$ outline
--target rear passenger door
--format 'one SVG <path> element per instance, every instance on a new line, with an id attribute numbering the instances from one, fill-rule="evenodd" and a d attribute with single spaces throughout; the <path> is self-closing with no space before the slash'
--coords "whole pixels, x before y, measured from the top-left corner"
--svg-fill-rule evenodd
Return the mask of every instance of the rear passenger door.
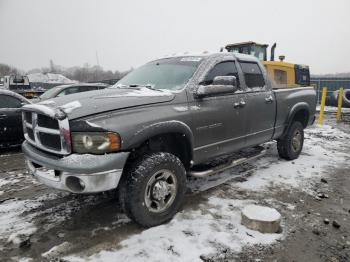
<path id="1" fill-rule="evenodd" d="M 242 70 L 247 88 L 246 92 L 247 128 L 247 137 L 246 146 L 254 146 L 270 140 L 273 134 L 276 110 L 276 104 L 272 90 L 268 87 L 261 68 L 257 62 L 247 61 L 240 61 L 239 63 Z"/>

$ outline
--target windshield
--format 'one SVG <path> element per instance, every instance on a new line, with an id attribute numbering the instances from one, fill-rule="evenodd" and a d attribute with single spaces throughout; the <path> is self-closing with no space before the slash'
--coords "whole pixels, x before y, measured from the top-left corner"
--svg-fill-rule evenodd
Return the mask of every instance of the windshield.
<path id="1" fill-rule="evenodd" d="M 54 97 L 57 92 L 58 91 L 62 88 L 56 87 L 54 87 L 48 90 L 39 97 L 42 99 L 48 99 Z"/>
<path id="2" fill-rule="evenodd" d="M 188 81 L 192 76 L 200 63 L 201 57 L 181 57 L 179 58 L 174 58 L 158 60 L 147 64 L 131 72 L 115 84 L 112 88 L 119 87 L 142 86 L 147 86 L 155 89 L 178 90 L 183 88 Z"/>

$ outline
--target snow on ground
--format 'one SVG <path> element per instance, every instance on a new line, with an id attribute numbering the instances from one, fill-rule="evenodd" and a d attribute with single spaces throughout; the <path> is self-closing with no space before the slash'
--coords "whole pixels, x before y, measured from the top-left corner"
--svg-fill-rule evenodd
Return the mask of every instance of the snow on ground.
<path id="1" fill-rule="evenodd" d="M 276 146 L 271 146 L 266 155 L 255 162 L 256 171 L 247 181 L 236 183 L 236 186 L 242 189 L 254 191 L 262 191 L 271 190 L 271 188 L 281 188 L 286 189 L 295 188 L 309 193 L 312 186 L 312 181 L 324 176 L 323 170 L 343 162 L 348 153 L 343 152 L 347 146 L 346 141 L 349 141 L 350 135 L 340 130 L 327 125 L 321 126 L 316 126 L 306 130 L 305 135 L 304 148 L 299 158 L 293 161 L 288 161 L 278 158 Z M 216 175 L 216 179 L 208 178 L 196 182 L 194 189 L 201 191 L 225 182 L 232 179 L 232 172 L 234 169 L 226 171 L 219 175 Z"/>
<path id="2" fill-rule="evenodd" d="M 15 244 L 19 244 L 21 236 L 29 236 L 33 234 L 37 229 L 35 225 L 34 226 L 35 219 L 40 213 L 32 211 L 35 210 L 42 206 L 43 202 L 55 199 L 60 196 L 53 194 L 47 194 L 32 200 L 28 200 L 10 199 L 1 203 L 0 214 L 0 240 L 11 242 Z M 60 222 L 65 219 L 61 217 L 58 214 L 52 213 L 52 217 L 56 223 Z"/>
<path id="3" fill-rule="evenodd" d="M 172 221 L 167 224 L 145 230 L 141 234 L 135 235 L 121 242 L 117 251 L 102 251 L 88 259 L 92 261 L 198 261 L 202 261 L 199 256 L 204 255 L 214 254 L 219 249 L 229 248 L 239 253 L 244 245 L 255 244 L 270 244 L 282 237 L 282 234 L 263 234 L 256 231 L 250 230 L 240 224 L 241 219 L 240 210 L 246 205 L 252 202 L 248 200 L 238 200 L 224 199 L 216 197 L 210 197 L 207 204 L 200 204 L 199 210 L 185 211 L 178 213 Z M 66 257 L 70 261 L 85 261 L 85 258 L 71 257 Z"/>
<path id="4" fill-rule="evenodd" d="M 220 194 L 220 190 L 207 192 L 208 200 L 191 207 L 187 207 L 176 215 L 172 221 L 166 224 L 129 235 L 120 242 L 114 244 L 109 242 L 108 249 L 94 252 L 88 257 L 83 253 L 74 254 L 66 258 L 70 261 L 172 261 L 201 261 L 200 256 L 208 256 L 219 253 L 227 248 L 237 253 L 247 246 L 257 244 L 268 245 L 286 236 L 291 225 L 287 225 L 282 216 L 283 234 L 263 234 L 246 228 L 240 224 L 241 219 L 240 212 L 245 206 L 252 204 L 260 204 L 257 200 L 234 197 L 228 194 Z M 312 187 L 314 182 L 327 175 L 326 171 L 339 165 L 350 165 L 348 152 L 350 135 L 330 126 L 325 125 L 310 128 L 306 130 L 304 148 L 301 156 L 292 162 L 278 159 L 275 143 L 269 144 L 270 148 L 266 156 L 253 163 L 247 168 L 243 165 L 208 178 L 191 180 L 189 186 L 193 191 L 203 191 L 207 189 L 224 183 L 229 184 L 233 191 L 241 190 L 254 193 L 259 196 L 267 192 L 276 192 L 297 189 L 313 195 Z M 10 199 L 0 204 L 0 242 L 11 242 L 15 244 L 19 242 L 22 236 L 42 233 L 69 220 L 71 213 L 78 208 L 85 208 L 100 200 L 93 196 L 86 196 L 83 201 L 75 198 L 66 193 L 54 193 L 43 195 L 37 198 L 24 200 Z M 0 192 L 6 192 L 10 185 L 17 183 L 22 174 L 16 174 L 8 171 L 8 178 L 0 180 Z M 295 207 L 288 203 L 280 203 L 274 199 L 265 199 L 265 205 L 275 208 L 279 211 L 284 208 L 291 210 Z M 47 250 L 46 256 L 59 252 L 66 254 L 63 249 L 67 246 L 63 244 Z M 40 217 L 45 217 L 45 221 L 53 221 L 38 229 Z M 243 175 L 246 181 L 238 182 L 232 179 Z M 125 218 L 122 223 L 133 223 Z M 101 229 L 97 227 L 90 234 Z M 105 231 L 112 230 L 104 226 Z"/>
<path id="5" fill-rule="evenodd" d="M 40 203 L 27 200 L 23 201 L 17 200 L 13 200 L 11 201 L 7 201 L 1 205 L 0 214 L 0 240 L 6 240 L 15 244 L 18 244 L 20 235 L 30 235 L 36 231 L 36 228 L 27 216 L 22 216 L 24 213 L 40 206 Z"/>
<path id="6" fill-rule="evenodd" d="M 0 188 L 5 185 L 8 184 L 12 183 L 11 182 L 11 181 L 3 179 L 0 179 Z"/>
<path id="7" fill-rule="evenodd" d="M 337 107 L 327 106 L 325 106 L 324 111 L 325 112 L 332 112 L 336 113 L 337 111 Z M 350 108 L 348 108 L 342 107 L 342 112 L 345 113 L 350 113 Z M 318 111 L 320 111 L 320 106 L 317 106 L 316 111 L 320 112 Z"/>
<path id="8" fill-rule="evenodd" d="M 248 199 L 242 200 L 219 197 L 213 193 L 206 202 L 195 208 L 188 208 L 178 213 L 172 221 L 167 224 L 145 230 L 126 239 L 115 245 L 115 249 L 101 251 L 87 258 L 82 254 L 65 257 L 70 261 L 197 261 L 201 261 L 200 256 L 206 256 L 217 253 L 227 248 L 239 253 L 246 245 L 274 243 L 277 239 L 285 237 L 287 230 L 283 230 L 284 234 L 263 234 L 246 228 L 240 224 L 241 219 L 240 210 L 250 204 L 255 204 L 253 200 Z M 244 183 L 230 182 L 233 188 L 238 188 L 259 193 L 268 190 L 287 190 L 295 188 L 311 194 L 312 183 L 326 175 L 327 169 L 346 162 L 345 160 L 348 155 L 344 150 L 350 135 L 339 130 L 326 125 L 311 128 L 306 131 L 304 149 L 302 155 L 294 161 L 286 161 L 277 158 L 276 146 L 272 146 L 267 155 L 254 163 L 256 168 Z M 212 177 L 196 181 L 193 187 L 200 191 L 217 185 L 232 180 L 233 174 L 242 171 L 242 167 L 238 167 Z M 295 208 L 288 203 L 281 203 L 289 209 Z M 274 201 L 268 201 L 271 205 L 280 206 Z"/>
<path id="9" fill-rule="evenodd" d="M 93 196 L 87 197 L 83 203 L 74 199 L 68 199 L 62 203 L 41 209 L 44 204 L 70 195 L 68 193 L 62 192 L 58 192 L 43 195 L 34 199 L 23 200 L 15 199 L 10 199 L 1 203 L 0 210 L 0 241 L 11 242 L 14 244 L 18 244 L 23 237 L 25 238 L 30 236 L 36 232 L 38 228 L 35 224 L 41 216 L 45 215 L 48 220 L 53 222 L 48 224 L 44 224 L 43 229 L 47 231 L 58 224 L 62 223 L 70 217 L 71 213 L 75 211 L 78 207 L 83 206 L 93 201 Z"/>
<path id="10" fill-rule="evenodd" d="M 12 171 L 10 174 L 9 172 L 9 175 L 7 179 L 1 179 L 0 177 L 0 190 L 3 186 L 11 184 L 15 184 L 19 182 L 21 180 L 17 179 L 23 176 L 23 174 L 18 174 L 14 175 Z"/>
<path id="11" fill-rule="evenodd" d="M 61 254 L 61 252 L 63 252 L 68 249 L 71 245 L 72 244 L 68 242 L 64 242 L 57 246 L 55 246 L 46 252 L 42 254 L 42 258 L 43 257 L 47 259 L 53 260 L 53 259 Z"/>
<path id="12" fill-rule="evenodd" d="M 43 74 L 45 73 L 34 73 L 32 74 L 28 74 L 29 81 L 31 82 L 50 83 L 60 83 L 65 84 L 77 82 L 66 77 L 60 74 L 49 73 Z"/>

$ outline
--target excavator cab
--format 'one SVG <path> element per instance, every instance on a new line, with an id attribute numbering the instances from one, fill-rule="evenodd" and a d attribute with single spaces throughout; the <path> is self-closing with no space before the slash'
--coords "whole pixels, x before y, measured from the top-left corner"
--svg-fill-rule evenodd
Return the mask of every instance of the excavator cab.
<path id="1" fill-rule="evenodd" d="M 250 42 L 245 42 L 233 44 L 228 45 L 225 47 L 228 52 L 234 52 L 239 53 L 252 55 L 256 57 L 260 60 L 262 61 L 266 61 L 267 59 L 267 49 L 268 45 L 266 44 L 257 44 L 259 43 L 248 41 Z"/>
<path id="2" fill-rule="evenodd" d="M 267 60 L 267 52 L 268 44 L 259 44 L 255 42 L 249 41 L 250 42 L 245 42 L 233 44 L 230 44 L 225 47 L 228 52 L 233 52 L 252 55 L 256 57 L 261 60 L 265 67 L 270 78 L 274 83 L 276 88 L 285 88 L 305 86 L 310 86 L 310 74 L 309 67 L 305 65 L 296 64 L 284 62 L 285 56 L 279 56 L 280 61 L 274 61 L 276 43 L 272 45 L 271 50 L 270 56 L 270 60 Z"/>

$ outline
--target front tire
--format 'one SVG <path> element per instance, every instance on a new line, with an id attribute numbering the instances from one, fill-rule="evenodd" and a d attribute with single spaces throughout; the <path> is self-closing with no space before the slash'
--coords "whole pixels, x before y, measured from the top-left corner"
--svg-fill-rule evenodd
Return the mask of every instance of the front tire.
<path id="1" fill-rule="evenodd" d="M 150 227 L 162 224 L 170 220 L 178 211 L 184 199 L 186 188 L 186 171 L 181 161 L 175 156 L 169 153 L 154 153 L 133 162 L 126 170 L 120 190 L 120 199 L 125 212 L 131 219 L 140 225 L 146 227 Z"/>
<path id="2" fill-rule="evenodd" d="M 299 157 L 300 154 L 302 150 L 304 141 L 304 128 L 301 122 L 296 121 L 291 124 L 285 136 L 277 141 L 277 146 L 278 152 L 280 157 L 287 160 L 293 160 Z"/>

